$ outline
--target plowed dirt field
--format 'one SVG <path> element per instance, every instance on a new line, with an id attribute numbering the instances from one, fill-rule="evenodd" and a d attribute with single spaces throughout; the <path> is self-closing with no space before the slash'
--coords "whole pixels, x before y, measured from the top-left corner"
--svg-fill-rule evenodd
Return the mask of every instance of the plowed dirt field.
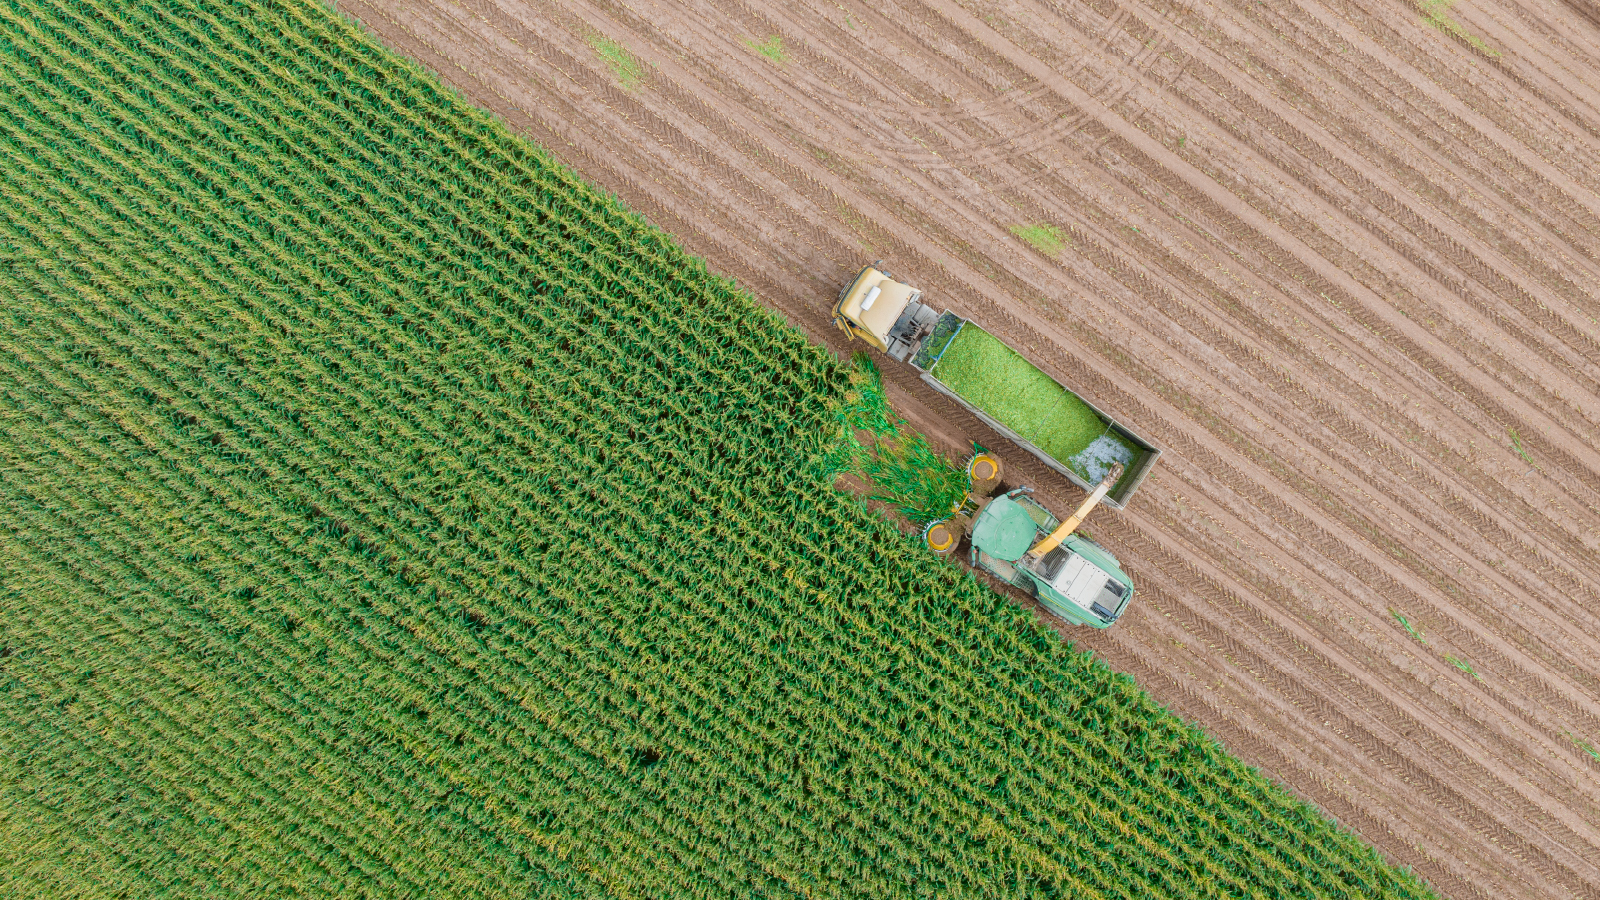
<path id="1" fill-rule="evenodd" d="M 1107 633 L 1069 632 L 1230 747 L 1455 897 L 1600 897 L 1600 181 L 1600 16 L 1586 0 L 1513 0 L 1437 8 L 1435 25 L 1404 2 L 1248 0 L 1212 3 L 682 0 L 340 0 L 337 6 L 642 212 L 821 340 L 847 350 L 826 316 L 839 284 L 872 258 L 1002 337 L 1168 452 L 1126 513 L 1096 512 L 1089 530 L 1120 555 L 1142 591 L 1129 615 Z M 887 361 L 891 397 L 910 420 L 953 449 L 976 437 L 1064 507 L 1080 495 Z"/>

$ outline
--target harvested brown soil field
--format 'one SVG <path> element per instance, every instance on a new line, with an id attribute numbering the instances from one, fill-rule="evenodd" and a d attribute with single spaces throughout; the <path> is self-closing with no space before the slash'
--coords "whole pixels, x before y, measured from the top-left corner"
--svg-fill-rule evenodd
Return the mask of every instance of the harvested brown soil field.
<path id="1" fill-rule="evenodd" d="M 1126 513 L 1096 512 L 1088 529 L 1118 554 L 1142 590 L 1129 614 L 1108 633 L 1069 632 L 1232 749 L 1455 897 L 1600 897 L 1600 315 L 1600 19 L 1586 0 L 1528 0 L 1455 6 L 1431 26 L 1412 5 L 1368 0 L 1235 0 L 1207 3 L 714 0 L 340 0 L 339 7 L 656 222 L 815 336 L 846 352 L 826 315 L 839 284 L 872 258 L 1004 338 L 1080 393 L 1168 451 Z M 1065 508 L 1080 494 L 887 361 L 883 364 L 901 413 L 952 449 L 976 437 Z M 1015 237 L 1013 227 L 1054 225 L 1063 246 Z"/>

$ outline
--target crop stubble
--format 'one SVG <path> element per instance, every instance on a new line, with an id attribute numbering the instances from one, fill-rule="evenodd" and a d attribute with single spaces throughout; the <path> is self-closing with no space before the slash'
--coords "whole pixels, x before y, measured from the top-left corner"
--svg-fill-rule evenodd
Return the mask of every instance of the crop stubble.
<path id="1" fill-rule="evenodd" d="M 1491 57 L 1424 23 L 1411 6 L 1357 2 L 1180 4 L 638 2 L 481 0 L 341 0 L 342 9 L 631 204 L 819 338 L 845 349 L 826 321 L 829 298 L 861 260 L 881 257 L 935 300 L 971 316 L 1169 452 L 1129 509 L 1088 523 L 1140 582 L 1141 599 L 1116 630 L 1071 634 L 1167 703 L 1454 897 L 1600 897 L 1600 765 L 1578 742 L 1600 740 L 1600 323 L 1600 113 L 1600 33 L 1577 5 L 1543 2 L 1453 7 L 1449 14 L 1500 55 Z M 892 397 L 906 418 L 952 447 L 994 436 L 897 367 L 884 367 Z M 590 47 L 595 35 L 620 43 L 643 64 L 643 82 L 626 91 Z M 1008 229 L 1050 223 L 1070 240 L 1057 259 L 1040 256 Z M 1063 505 L 1076 490 L 1016 452 L 1006 462 Z M 784 38 L 782 64 L 750 49 L 773 34 Z M 1392 608 L 1422 629 L 1424 646 L 1394 620 Z M 1445 659 L 1468 660 L 1478 679 Z"/>

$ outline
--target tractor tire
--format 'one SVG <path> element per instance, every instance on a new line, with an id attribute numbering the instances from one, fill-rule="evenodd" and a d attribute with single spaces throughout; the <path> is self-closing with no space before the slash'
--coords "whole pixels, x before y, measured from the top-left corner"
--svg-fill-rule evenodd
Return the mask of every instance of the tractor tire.
<path id="1" fill-rule="evenodd" d="M 954 551 L 960 540 L 961 532 L 949 519 L 931 522 L 923 531 L 922 536 L 924 542 L 934 553 L 942 556 L 947 555 Z"/>
<path id="2" fill-rule="evenodd" d="M 999 460 L 987 453 L 978 453 L 967 462 L 966 470 L 969 478 L 970 492 L 977 497 L 989 497 L 999 485 L 1002 474 L 1002 467 Z"/>

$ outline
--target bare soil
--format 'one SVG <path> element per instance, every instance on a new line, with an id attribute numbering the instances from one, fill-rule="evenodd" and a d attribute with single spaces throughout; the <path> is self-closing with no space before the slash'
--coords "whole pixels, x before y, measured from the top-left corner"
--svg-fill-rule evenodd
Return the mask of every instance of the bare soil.
<path id="1" fill-rule="evenodd" d="M 1464 0 L 1447 11 L 1459 30 L 1429 26 L 1414 7 L 1392 0 L 1236 0 L 1139 3 L 1132 0 L 837 0 L 339 0 L 338 7 L 609 190 L 841 354 L 849 350 L 826 316 L 840 283 L 873 259 L 1010 342 L 1078 392 L 1168 451 L 1126 512 L 1097 511 L 1087 529 L 1121 557 L 1141 590 L 1129 615 L 1107 633 L 1063 629 L 1170 706 L 1454 898 L 1600 897 L 1600 757 L 1600 679 L 1600 21 L 1590 0 Z M 951 449 L 977 438 L 1066 509 L 1080 494 L 888 361 L 882 363 L 900 413 Z M 628 48 L 645 73 L 629 90 L 592 47 L 596 35 Z M 1067 243 L 1052 259 L 1009 230 L 1055 225 Z"/>

